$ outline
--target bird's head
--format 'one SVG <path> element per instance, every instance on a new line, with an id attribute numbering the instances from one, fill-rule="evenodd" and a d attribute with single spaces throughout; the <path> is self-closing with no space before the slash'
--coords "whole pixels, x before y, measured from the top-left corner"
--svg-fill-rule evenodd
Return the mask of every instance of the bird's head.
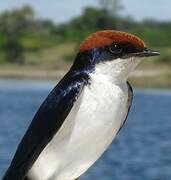
<path id="1" fill-rule="evenodd" d="M 85 39 L 80 46 L 79 52 L 74 63 L 73 68 L 76 70 L 89 72 L 93 73 L 100 74 L 113 79 L 113 81 L 126 81 L 130 73 L 138 64 L 144 57 L 147 57 L 159 55 L 159 52 L 148 49 L 145 44 L 141 39 L 134 35 L 128 33 L 112 30 L 105 30 L 103 31 L 99 31 L 92 34 Z"/>

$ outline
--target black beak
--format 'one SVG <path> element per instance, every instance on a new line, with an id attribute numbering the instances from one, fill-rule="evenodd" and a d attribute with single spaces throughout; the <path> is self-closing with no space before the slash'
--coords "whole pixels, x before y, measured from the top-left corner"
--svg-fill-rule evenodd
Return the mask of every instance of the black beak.
<path id="1" fill-rule="evenodd" d="M 132 54 L 135 56 L 140 57 L 144 57 L 157 56 L 161 54 L 157 51 L 152 50 L 145 48 L 143 51 L 135 53 Z"/>

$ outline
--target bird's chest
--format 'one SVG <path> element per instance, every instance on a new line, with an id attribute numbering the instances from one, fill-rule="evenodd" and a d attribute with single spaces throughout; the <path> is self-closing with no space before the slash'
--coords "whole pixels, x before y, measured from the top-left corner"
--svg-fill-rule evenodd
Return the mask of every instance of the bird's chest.
<path id="1" fill-rule="evenodd" d="M 53 174 L 56 179 L 68 179 L 68 177 L 74 177 L 70 179 L 74 179 L 79 176 L 89 168 L 101 155 L 109 145 L 112 141 L 118 131 L 126 116 L 127 112 L 127 108 L 128 92 L 126 83 L 120 86 L 110 83 L 106 81 L 102 81 L 98 79 L 92 79 L 91 85 L 85 86 L 83 90 L 61 128 L 41 154 L 36 162 L 30 172 L 31 177 L 36 177 L 40 176 L 36 173 L 41 170 L 46 169 L 46 174 L 44 175 L 44 179 L 48 179 Z M 49 170 L 47 173 L 47 168 Z"/>
<path id="2" fill-rule="evenodd" d="M 126 84 L 121 86 L 115 85 L 107 81 L 102 81 L 98 79 L 92 79 L 92 81 L 91 85 L 85 87 L 82 95 L 79 109 L 76 116 L 76 123 L 74 128 L 74 132 L 76 132 L 82 136 L 86 136 L 86 140 L 88 138 L 100 141 L 104 139 L 103 143 L 110 143 L 120 127 L 124 120 L 127 112 L 128 89 Z"/>
<path id="3" fill-rule="evenodd" d="M 77 102 L 79 104 L 79 108 L 76 114 L 74 124 L 70 136 L 69 141 L 66 147 L 65 156 L 67 164 L 68 171 L 75 173 L 81 174 L 97 160 L 107 148 L 110 144 L 114 138 L 120 128 L 122 124 L 125 119 L 127 112 L 128 91 L 126 83 L 122 86 L 118 86 L 108 82 L 97 80 L 92 80 L 91 85 L 85 87 L 82 93 Z M 75 171 L 76 167 L 79 167 L 78 171 Z M 70 169 L 74 168 L 73 171 Z"/>

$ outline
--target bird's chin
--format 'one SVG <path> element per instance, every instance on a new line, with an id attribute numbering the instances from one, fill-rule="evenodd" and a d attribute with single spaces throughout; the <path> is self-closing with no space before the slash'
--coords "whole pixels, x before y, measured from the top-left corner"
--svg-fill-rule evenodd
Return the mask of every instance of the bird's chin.
<path id="1" fill-rule="evenodd" d="M 127 81 L 128 77 L 132 71 L 136 68 L 137 65 L 141 62 L 142 58 L 132 57 L 131 57 L 127 59 L 120 59 L 122 58 L 114 59 L 114 60 L 103 63 L 99 63 L 96 67 L 96 70 L 95 70 L 97 74 L 105 75 L 108 79 L 110 79 L 114 82 L 120 83 L 124 81 Z"/>
<path id="2" fill-rule="evenodd" d="M 127 59 L 119 59 L 115 61 L 114 70 L 115 68 L 114 72 L 114 76 L 115 76 L 122 81 L 127 81 L 128 78 L 131 73 L 143 59 L 144 58 L 135 57 L 131 57 Z"/>

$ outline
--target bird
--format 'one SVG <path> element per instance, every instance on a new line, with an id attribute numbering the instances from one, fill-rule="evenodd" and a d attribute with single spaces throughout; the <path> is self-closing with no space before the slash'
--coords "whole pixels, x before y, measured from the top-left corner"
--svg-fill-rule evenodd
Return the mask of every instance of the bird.
<path id="1" fill-rule="evenodd" d="M 22 139 L 12 160 L 2 180 L 76 180 L 94 164 L 106 150 L 123 126 L 126 120 L 132 103 L 133 91 L 128 79 L 129 75 L 142 60 L 147 57 L 161 55 L 158 51 L 152 50 L 147 48 L 143 40 L 135 35 L 129 33 L 116 30 L 100 30 L 89 35 L 81 44 L 75 59 L 70 69 L 53 89 L 41 105 Z"/>

